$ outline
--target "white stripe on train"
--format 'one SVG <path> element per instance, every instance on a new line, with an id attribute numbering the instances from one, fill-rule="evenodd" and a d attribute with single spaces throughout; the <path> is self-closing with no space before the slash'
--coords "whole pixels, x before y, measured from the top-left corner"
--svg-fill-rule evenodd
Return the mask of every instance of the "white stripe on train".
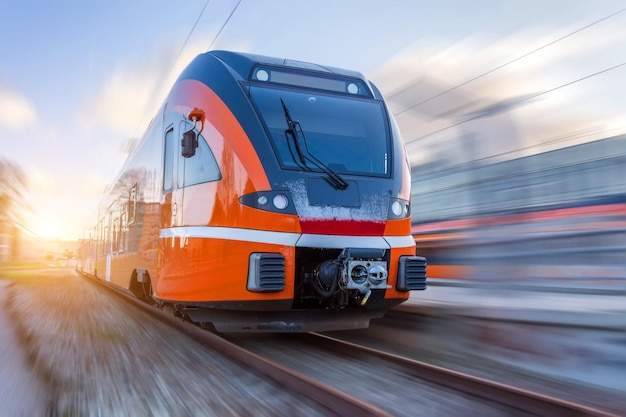
<path id="1" fill-rule="evenodd" d="M 163 239 L 172 238 L 196 238 L 221 239 L 259 243 L 264 243 L 288 246 L 342 249 L 347 247 L 374 248 L 386 249 L 393 248 L 403 248 L 415 246 L 412 235 L 402 236 L 359 236 L 337 235 L 308 234 L 268 231 L 238 228 L 194 226 L 187 227 L 180 227 L 161 229 L 159 237 Z"/>

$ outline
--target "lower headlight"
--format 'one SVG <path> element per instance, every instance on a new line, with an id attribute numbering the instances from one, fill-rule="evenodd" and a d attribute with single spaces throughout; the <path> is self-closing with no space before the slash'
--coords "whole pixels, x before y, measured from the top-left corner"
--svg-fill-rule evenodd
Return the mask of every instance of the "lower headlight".
<path id="1" fill-rule="evenodd" d="M 388 212 L 388 219 L 401 219 L 406 218 L 410 216 L 410 202 L 405 200 L 399 199 L 391 199 L 391 200 Z"/>
<path id="2" fill-rule="evenodd" d="M 275 191 L 263 191 L 255 192 L 241 196 L 239 200 L 240 203 L 247 206 L 262 210 L 284 214 L 297 214 L 294 204 L 289 192 L 285 190 L 277 190 Z"/>
<path id="3" fill-rule="evenodd" d="M 274 196 L 272 201 L 275 208 L 280 209 L 278 210 L 283 210 L 288 207 L 289 202 L 288 198 L 283 194 L 279 193 Z"/>

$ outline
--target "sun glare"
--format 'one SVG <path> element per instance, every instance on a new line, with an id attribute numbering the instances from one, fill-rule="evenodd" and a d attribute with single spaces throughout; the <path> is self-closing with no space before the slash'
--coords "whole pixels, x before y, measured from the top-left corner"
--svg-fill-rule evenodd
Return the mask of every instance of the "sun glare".
<path id="1" fill-rule="evenodd" d="M 57 220 L 51 216 L 47 215 L 40 215 L 34 218 L 32 230 L 40 238 L 49 240 L 52 239 L 61 239 L 60 227 Z"/>
<path id="2" fill-rule="evenodd" d="M 40 239 L 45 240 L 51 240 L 74 241 L 78 239 L 80 235 L 76 230 L 76 227 L 72 223 L 71 219 L 67 219 L 62 215 L 58 215 L 52 212 L 42 213 L 35 211 L 28 222 L 30 230 Z"/>

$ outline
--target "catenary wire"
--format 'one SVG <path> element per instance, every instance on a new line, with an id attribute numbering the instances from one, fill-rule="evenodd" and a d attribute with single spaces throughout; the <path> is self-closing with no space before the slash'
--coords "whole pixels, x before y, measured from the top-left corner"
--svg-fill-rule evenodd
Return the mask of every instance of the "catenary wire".
<path id="1" fill-rule="evenodd" d="M 396 116 L 441 96 L 457 89 L 498 70 L 552 45 L 565 39 L 606 20 L 623 12 L 626 11 L 626 7 L 620 10 L 584 26 L 559 38 L 507 62 L 457 85 L 446 90 L 440 93 L 430 97 L 402 110 L 393 114 Z M 390 96 L 393 97 L 394 93 Z"/>
<path id="2" fill-rule="evenodd" d="M 164 80 L 168 77 L 177 61 L 180 57 L 197 26 L 211 0 L 207 0 L 191 28 L 176 57 L 171 62 L 169 66 L 155 85 L 149 99 L 146 104 L 142 117 L 133 132 L 130 142 L 132 142 L 132 138 L 135 138 L 138 129 L 140 128 L 141 124 L 145 118 L 151 103 L 153 102 L 157 94 L 162 88 Z"/>
<path id="3" fill-rule="evenodd" d="M 241 0 L 239 0 L 227 18 L 222 26 L 219 30 L 210 44 L 207 50 L 210 50 L 227 24 L 228 24 L 230 20 L 239 6 L 241 2 Z"/>
<path id="4" fill-rule="evenodd" d="M 160 79 L 153 91 L 152 95 L 148 101 L 148 106 L 154 99 L 160 90 L 159 86 L 162 86 L 163 82 L 168 76 L 181 55 L 204 13 L 211 0 L 207 0 L 192 27 L 178 53 L 175 59 L 171 63 L 167 70 Z M 209 45 L 208 49 L 209 51 L 225 27 L 228 23 L 239 6 L 242 0 L 239 0 L 229 15 L 226 19 Z M 134 137 L 137 129 L 135 129 Z"/>
<path id="5" fill-rule="evenodd" d="M 156 86 L 162 85 L 163 81 L 168 77 L 175 64 L 180 57 L 197 26 L 207 7 L 211 0 L 207 0 L 194 23 L 181 47 L 177 55 L 172 61 L 170 65 L 161 78 Z M 154 91 L 148 103 L 152 102 L 159 88 L 157 87 Z"/>
<path id="6" fill-rule="evenodd" d="M 569 82 L 547 90 L 525 97 L 519 101 L 519 103 L 524 102 L 554 91 L 574 84 L 588 79 L 593 77 L 621 67 L 626 65 L 626 62 L 621 63 L 605 69 Z M 460 121 L 434 131 L 408 142 L 407 144 L 411 144 L 448 129 L 485 116 L 485 113 L 481 113 L 477 115 Z"/>

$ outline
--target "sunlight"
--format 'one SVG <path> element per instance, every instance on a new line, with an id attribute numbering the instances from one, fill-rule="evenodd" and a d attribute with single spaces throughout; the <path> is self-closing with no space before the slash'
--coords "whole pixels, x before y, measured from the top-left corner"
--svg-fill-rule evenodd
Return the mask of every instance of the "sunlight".
<path id="1" fill-rule="evenodd" d="M 61 239 L 61 228 L 59 223 L 57 219 L 51 214 L 42 214 L 34 213 L 34 217 L 32 223 L 32 229 L 35 234 L 39 237 L 43 239 Z"/>
<path id="2" fill-rule="evenodd" d="M 47 207 L 33 210 L 30 217 L 26 219 L 27 226 L 37 237 L 43 240 L 50 240 L 75 241 L 80 238 L 82 234 L 83 222 L 76 222 L 71 215 L 63 210 L 53 210 L 53 207 Z"/>

